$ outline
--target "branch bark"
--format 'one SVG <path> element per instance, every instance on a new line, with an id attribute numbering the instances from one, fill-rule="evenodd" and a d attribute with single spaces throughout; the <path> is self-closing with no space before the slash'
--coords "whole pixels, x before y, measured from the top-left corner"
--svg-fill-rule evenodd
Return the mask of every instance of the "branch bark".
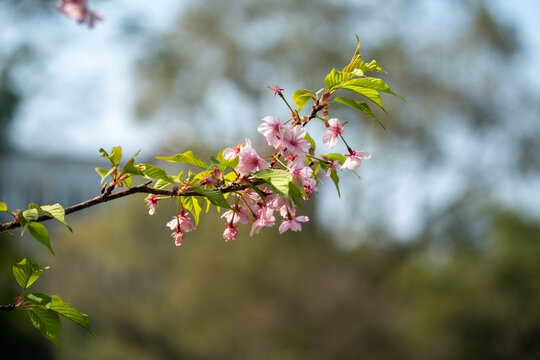
<path id="1" fill-rule="evenodd" d="M 128 196 L 139 193 L 153 194 L 173 197 L 178 196 L 205 196 L 190 189 L 182 190 L 175 189 L 171 190 L 158 189 L 147 187 L 152 182 L 148 182 L 125 190 L 113 193 L 109 192 L 105 192 L 98 196 L 78 204 L 65 208 L 65 215 L 73 213 L 96 205 Z M 245 183 L 236 183 L 226 186 L 217 187 L 214 189 L 226 193 L 244 190 L 254 185 L 259 185 L 265 182 L 259 179 L 252 179 Z M 0 232 L 6 231 L 20 227 L 20 223 L 16 221 L 0 224 Z M 34 222 L 41 222 L 53 219 L 52 218 L 41 214 Z"/>

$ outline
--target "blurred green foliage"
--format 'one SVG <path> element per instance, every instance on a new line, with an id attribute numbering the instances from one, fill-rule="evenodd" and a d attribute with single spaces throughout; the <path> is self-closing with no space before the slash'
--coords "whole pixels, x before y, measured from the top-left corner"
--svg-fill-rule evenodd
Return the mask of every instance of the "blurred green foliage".
<path id="1" fill-rule="evenodd" d="M 354 217 L 367 215 L 368 210 L 382 220 L 370 222 L 360 234 L 346 228 L 334 234 L 312 222 L 299 234 L 277 235 L 276 229 L 264 229 L 257 238 L 240 237 L 236 242 L 225 244 L 221 238 L 223 220 L 210 217 L 202 219 L 199 231 L 188 234 L 183 248 L 176 248 L 165 225 L 175 212 L 161 205 L 156 216 L 147 216 L 141 198 L 77 214 L 70 219 L 76 234 L 53 230 L 51 239 L 58 256 L 43 255 L 36 261 L 52 267 L 40 287 L 53 289 L 90 316 L 96 339 L 67 322 L 61 335 L 65 350 L 59 354 L 18 314 L 0 314 L 2 353 L 24 356 L 23 350 L 61 359 L 114 359 L 120 356 L 135 359 L 425 359 L 539 359 L 540 315 L 540 223 L 524 211 L 508 209 L 491 200 L 501 193 L 501 184 L 509 183 L 517 190 L 530 179 L 537 180 L 539 171 L 538 100 L 514 62 L 522 50 L 514 27 L 497 16 L 487 1 L 440 2 L 458 4 L 449 17 L 461 20 L 459 29 L 438 28 L 420 41 L 413 25 L 428 17 L 422 10 L 422 1 L 396 2 L 381 7 L 379 2 L 321 2 L 298 0 L 286 2 L 270 1 L 204 2 L 191 6 L 166 36 L 151 37 L 139 64 L 140 78 L 137 114 L 148 119 L 156 112 L 198 114 L 194 119 L 214 119 L 206 112 L 216 99 L 205 97 L 218 81 L 229 82 L 255 107 L 260 105 L 268 74 L 309 89 L 320 85 L 320 75 L 349 59 L 352 33 L 358 33 L 369 57 L 377 59 L 389 72 L 389 80 L 409 103 L 388 105 L 392 119 L 386 132 L 361 124 L 363 133 L 380 138 L 383 178 L 401 179 L 391 160 L 413 154 L 419 164 L 415 171 L 444 177 L 449 167 L 459 173 L 458 188 L 446 206 L 425 209 L 419 234 L 405 243 L 393 237 L 385 220 L 395 204 L 387 200 L 392 184 L 383 181 L 370 190 L 377 202 L 361 201 L 357 185 L 341 187 Z M 2 135 L 13 117 L 21 96 L 2 66 L 0 116 Z M 16 243 L 14 238 L 2 234 L 2 269 L 8 269 L 21 258 L 7 245 Z M 2 303 L 9 303 L 17 292 L 15 281 L 0 270 Z M 322 209 L 309 209 L 312 220 Z M 338 243 L 358 244 L 351 248 L 340 248 Z M 362 213 L 361 202 L 369 205 Z"/>
<path id="2" fill-rule="evenodd" d="M 55 289 L 84 312 L 92 314 L 91 325 L 98 338 L 86 336 L 83 331 L 66 323 L 61 336 L 64 351 L 56 356 L 61 359 L 111 359 L 122 353 L 134 359 L 226 359 L 247 358 L 270 359 L 350 359 L 365 358 L 388 359 L 404 358 L 417 359 L 534 359 L 540 355 L 537 339 L 540 329 L 540 266 L 537 260 L 540 256 L 540 223 L 528 221 L 516 214 L 494 206 L 477 208 L 476 218 L 493 221 L 493 226 L 473 235 L 464 231 L 460 242 L 447 239 L 420 240 L 408 243 L 398 243 L 386 235 L 374 233 L 363 236 L 362 245 L 346 250 L 338 247 L 330 234 L 312 224 L 306 226 L 302 233 L 278 236 L 276 229 L 266 229 L 256 238 L 242 236 L 234 242 L 226 244 L 221 238 L 224 220 L 210 217 L 202 219 L 198 231 L 188 234 L 182 248 L 176 248 L 165 224 L 175 209 L 161 205 L 156 216 L 147 216 L 141 197 L 72 219 L 75 236 L 64 231 L 55 234 L 57 257 L 47 259 L 53 270 L 44 277 L 42 286 Z"/>

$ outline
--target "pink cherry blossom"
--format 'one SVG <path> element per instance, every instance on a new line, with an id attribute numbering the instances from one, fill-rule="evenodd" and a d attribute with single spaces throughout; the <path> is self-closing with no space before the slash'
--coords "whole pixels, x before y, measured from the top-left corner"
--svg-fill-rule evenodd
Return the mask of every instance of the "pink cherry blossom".
<path id="1" fill-rule="evenodd" d="M 362 152 L 364 151 L 357 152 L 353 149 L 349 149 L 349 154 L 344 155 L 347 157 L 345 161 L 341 167 L 341 169 L 345 169 L 346 168 L 350 170 L 355 170 L 359 167 L 361 163 L 361 159 L 370 159 L 371 155 L 367 152 Z"/>
<path id="2" fill-rule="evenodd" d="M 282 234 L 286 231 L 290 229 L 292 231 L 301 231 L 302 227 L 300 223 L 301 222 L 306 222 L 310 219 L 306 216 L 302 216 L 294 217 L 294 215 L 290 215 L 288 218 L 284 219 L 280 226 L 279 227 L 279 233 Z"/>
<path id="3" fill-rule="evenodd" d="M 237 237 L 239 232 L 238 231 L 236 225 L 232 224 L 233 223 L 228 223 L 226 228 L 223 234 L 223 238 L 224 238 L 226 242 L 233 240 L 236 240 Z"/>
<path id="4" fill-rule="evenodd" d="M 195 228 L 195 227 L 191 221 L 191 220 L 188 215 L 186 215 L 182 208 L 181 214 L 177 216 L 173 217 L 173 219 L 167 223 L 167 226 L 172 230 L 178 229 L 182 232 L 190 232 L 196 229 Z"/>
<path id="5" fill-rule="evenodd" d="M 149 208 L 149 214 L 152 215 L 154 214 L 158 205 L 158 203 L 159 195 L 153 194 L 145 200 L 146 201 Z"/>
<path id="6" fill-rule="evenodd" d="M 63 13 L 67 16 L 76 20 L 80 23 L 88 23 L 89 27 L 92 28 L 96 20 L 102 20 L 103 16 L 97 12 L 91 11 L 87 8 L 86 0 L 64 0 L 57 2 L 55 6 Z"/>
<path id="7" fill-rule="evenodd" d="M 278 84 L 276 84 L 272 86 L 268 86 L 268 88 L 274 92 L 274 96 L 278 95 L 282 96 L 282 91 L 285 89 L 281 88 Z"/>
<path id="8" fill-rule="evenodd" d="M 262 169 L 266 169 L 270 167 L 268 163 L 251 147 L 246 146 L 241 149 L 239 155 L 239 162 L 236 169 L 240 174 L 244 175 L 255 172 Z"/>
<path id="9" fill-rule="evenodd" d="M 178 246 L 182 246 L 183 244 L 183 232 L 179 230 L 176 228 L 172 235 L 172 236 L 175 240 L 175 245 Z"/>
<path id="10" fill-rule="evenodd" d="M 246 147 L 251 147 L 251 143 L 250 139 L 246 139 L 246 144 L 245 146 L 239 143 L 237 146 L 231 147 L 226 148 L 223 152 L 223 158 L 227 160 L 232 160 L 238 156 L 243 148 Z"/>
<path id="11" fill-rule="evenodd" d="M 250 232 L 250 236 L 253 236 L 254 234 L 258 234 L 263 227 L 269 227 L 274 226 L 275 222 L 275 218 L 273 215 L 273 209 L 268 207 L 264 206 L 259 209 L 259 210 L 255 218 Z"/>
<path id="12" fill-rule="evenodd" d="M 269 146 L 273 146 L 277 148 L 280 140 L 283 136 L 283 131 L 284 127 L 281 123 L 279 117 L 266 116 L 263 119 L 265 122 L 260 125 L 257 129 L 259 133 L 266 137 Z"/>
<path id="13" fill-rule="evenodd" d="M 247 224 L 249 221 L 249 215 L 243 210 L 241 205 L 233 205 L 231 210 L 226 211 L 221 217 L 226 219 L 228 223 L 229 223 L 238 224 L 236 223 Z"/>
<path id="14" fill-rule="evenodd" d="M 330 148 L 332 148 L 337 144 L 338 136 L 343 134 L 343 126 L 336 117 L 328 120 L 328 124 L 330 125 L 330 129 L 327 130 L 323 135 L 322 139 L 324 144 Z"/>
<path id="15" fill-rule="evenodd" d="M 311 146 L 309 142 L 304 138 L 306 133 L 306 129 L 302 126 L 297 126 L 292 129 L 288 127 L 285 127 L 285 130 L 281 144 L 282 149 L 287 148 L 289 152 L 293 154 L 302 155 L 306 154 L 309 150 Z"/>

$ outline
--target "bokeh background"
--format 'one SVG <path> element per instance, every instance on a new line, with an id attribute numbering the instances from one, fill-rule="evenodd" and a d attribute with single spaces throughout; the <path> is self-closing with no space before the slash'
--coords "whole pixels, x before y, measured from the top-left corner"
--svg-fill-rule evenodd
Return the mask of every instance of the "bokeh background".
<path id="1" fill-rule="evenodd" d="M 235 243 L 225 243 L 221 237 L 224 224 L 216 213 L 202 218 L 199 230 L 188 235 L 183 248 L 175 248 L 165 224 L 175 211 L 163 203 L 155 216 L 148 216 L 141 197 L 134 197 L 69 216 L 74 234 L 50 223 L 55 257 L 29 238 L 0 234 L 0 303 L 11 303 L 18 290 L 9 270 L 25 253 L 51 268 L 33 290 L 58 294 L 90 316 L 95 338 L 65 320 L 61 331 L 62 353 L 40 336 L 23 313 L 0 313 L 0 343 L 3 354 L 54 359 L 353 359 L 540 359 L 540 44 L 539 5 L 538 1 L 424 0 L 339 0 L 131 1 L 90 1 L 89 6 L 106 17 L 91 30 L 56 12 L 54 1 L 2 0 L 0 8 L 0 198 L 12 208 L 25 208 L 29 202 L 73 204 L 99 194 L 98 149 L 121 145 L 126 155 L 141 149 L 140 161 L 154 161 L 152 155 L 171 155 L 192 149 L 203 158 L 249 137 L 262 146 L 264 142 L 255 129 L 265 115 L 287 117 L 287 110 L 265 86 L 279 83 L 289 98 L 296 88 L 320 89 L 325 74 L 348 63 L 359 35 L 364 60 L 376 59 L 388 73 L 381 76 L 407 101 L 383 96 L 389 116 L 381 114 L 387 130 L 345 108 L 331 112 L 345 122 L 349 143 L 374 155 L 359 170 L 360 177 L 343 173 L 340 199 L 331 183 L 322 185 L 306 211 L 312 220 L 301 232 L 279 236 L 276 229 L 266 229 L 251 239 L 246 228 Z M 316 125 L 309 131 L 318 138 L 324 130 Z"/>

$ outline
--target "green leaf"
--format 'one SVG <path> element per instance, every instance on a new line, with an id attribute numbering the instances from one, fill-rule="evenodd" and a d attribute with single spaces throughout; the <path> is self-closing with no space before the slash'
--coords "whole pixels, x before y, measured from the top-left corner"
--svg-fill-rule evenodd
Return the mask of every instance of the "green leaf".
<path id="1" fill-rule="evenodd" d="M 37 219 L 39 215 L 38 210 L 34 208 L 29 208 L 21 213 L 21 214 L 27 222 L 28 221 L 32 221 Z"/>
<path id="2" fill-rule="evenodd" d="M 203 169 L 207 169 L 208 165 L 203 161 L 194 155 L 193 155 L 192 151 L 188 151 L 181 154 L 177 154 L 171 157 L 163 157 L 159 156 L 155 158 L 163 160 L 170 162 L 177 162 L 195 166 Z"/>
<path id="3" fill-rule="evenodd" d="M 230 208 L 230 206 L 221 192 L 220 190 L 214 189 L 208 190 L 210 189 L 205 189 L 198 187 L 199 188 L 194 188 L 193 191 L 199 193 L 203 195 L 213 204 L 219 207 L 228 208 Z"/>
<path id="4" fill-rule="evenodd" d="M 364 73 L 377 72 L 385 73 L 385 72 L 377 61 L 373 60 L 368 64 L 364 63 L 361 66 L 360 64 L 360 68 Z"/>
<path id="5" fill-rule="evenodd" d="M 133 176 L 129 176 L 123 180 L 123 182 L 126 186 L 129 189 L 134 179 L 133 180 Z"/>
<path id="6" fill-rule="evenodd" d="M 380 91 L 391 94 L 403 100 L 403 98 L 397 94 L 393 92 L 387 84 L 382 80 L 378 78 L 370 77 L 359 78 L 350 80 L 344 83 L 343 86 L 356 86 L 375 90 Z"/>
<path id="7" fill-rule="evenodd" d="M 379 92 L 376 90 L 358 86 L 350 85 L 342 85 L 338 88 L 349 90 L 354 92 L 367 98 L 372 101 L 376 104 L 386 113 L 386 111 L 383 106 L 381 98 Z"/>
<path id="8" fill-rule="evenodd" d="M 346 160 L 346 156 L 342 155 L 344 154 L 336 153 L 328 153 L 330 154 L 326 154 L 325 157 L 333 161 L 338 161 L 341 165 Z"/>
<path id="9" fill-rule="evenodd" d="M 62 299 L 56 295 L 51 296 L 52 303 L 51 304 L 51 309 L 57 313 L 75 322 L 88 331 L 93 334 L 89 326 L 89 319 L 88 315 L 82 313 L 68 304 L 64 303 Z"/>
<path id="10" fill-rule="evenodd" d="M 44 215 L 57 220 L 67 227 L 71 232 L 73 232 L 71 227 L 66 223 L 65 218 L 65 211 L 62 205 L 58 203 L 52 205 L 48 205 L 38 206 L 34 204 L 29 204 L 36 208 L 40 214 Z"/>
<path id="11" fill-rule="evenodd" d="M 288 197 L 289 191 L 289 183 L 293 180 L 289 172 L 285 170 L 279 169 L 263 169 L 253 174 L 254 177 L 265 180 L 268 183 L 273 186 L 278 193 L 284 197 Z"/>
<path id="12" fill-rule="evenodd" d="M 355 101 L 355 100 L 348 98 L 340 97 L 337 97 L 332 101 L 344 104 L 353 108 L 360 111 L 369 116 L 385 129 L 385 127 L 377 118 L 374 114 L 369 107 L 366 102 Z"/>
<path id="13" fill-rule="evenodd" d="M 52 305 L 52 300 L 50 296 L 45 294 L 39 293 L 31 293 L 33 294 L 23 295 L 25 299 L 39 306 L 44 309 L 51 309 Z"/>
<path id="14" fill-rule="evenodd" d="M 305 105 L 308 102 L 312 99 L 315 99 L 316 97 L 314 93 L 308 90 L 302 89 L 300 89 L 295 91 L 292 98 L 298 108 L 299 112 Z"/>
<path id="15" fill-rule="evenodd" d="M 95 170 L 101 177 L 101 183 L 103 183 L 106 178 L 111 174 L 113 173 L 116 168 L 116 167 L 112 166 L 110 170 L 107 170 L 103 168 L 97 167 L 96 166 Z"/>
<path id="16" fill-rule="evenodd" d="M 355 35 L 357 40 L 357 44 L 355 52 L 349 64 L 343 68 L 342 72 L 347 72 L 352 73 L 358 76 L 362 76 L 368 72 L 384 72 L 379 64 L 373 59 L 368 65 L 362 60 L 361 55 L 359 51 L 360 43 L 359 39 L 357 35 Z"/>
<path id="17" fill-rule="evenodd" d="M 159 179 L 163 181 L 168 183 L 172 183 L 174 182 L 173 178 L 168 175 L 164 170 L 158 167 L 148 164 L 137 164 L 137 166 L 144 175 L 144 176 L 148 178 Z"/>
<path id="18" fill-rule="evenodd" d="M 114 166 L 118 166 L 120 161 L 122 157 L 122 148 L 120 147 L 113 147 L 112 151 L 110 156 L 107 157 L 111 162 Z"/>
<path id="19" fill-rule="evenodd" d="M 59 340 L 59 330 L 61 326 L 60 320 L 58 315 L 55 311 L 43 309 L 39 307 L 33 307 L 27 311 L 27 312 L 33 325 L 40 330 L 42 335 L 47 339 L 53 342 L 58 348 L 60 350 L 61 348 Z"/>
<path id="20" fill-rule="evenodd" d="M 121 175 L 125 174 L 129 174 L 138 175 L 142 176 L 143 174 L 140 169 L 135 166 L 134 165 L 134 158 L 132 158 L 126 163 L 121 173 Z"/>
<path id="21" fill-rule="evenodd" d="M 13 266 L 12 270 L 15 278 L 17 282 L 23 290 L 27 288 L 35 282 L 40 276 L 44 271 L 49 269 L 49 267 L 42 268 L 38 265 L 33 263 L 27 258 L 23 258 L 20 262 Z"/>
<path id="22" fill-rule="evenodd" d="M 48 248 L 54 256 L 54 252 L 52 249 L 50 242 L 49 234 L 47 228 L 43 225 L 39 223 L 33 221 L 28 224 L 28 229 L 33 238 Z"/>
<path id="23" fill-rule="evenodd" d="M 337 171 L 335 170 L 331 170 L 330 176 L 334 183 L 336 187 L 338 193 L 338 197 L 340 197 L 339 180 L 339 176 L 338 178 Z"/>
<path id="24" fill-rule="evenodd" d="M 107 158 L 111 162 L 113 166 L 118 166 L 119 163 L 122 157 L 122 148 L 120 147 L 113 147 L 112 151 L 110 156 L 102 147 L 99 151 L 102 155 L 100 156 Z"/>
<path id="25" fill-rule="evenodd" d="M 340 84 L 354 77 L 356 77 L 356 75 L 351 73 L 338 71 L 334 68 L 326 77 L 324 81 L 325 86 L 329 91 L 333 91 L 333 89 L 335 86 Z"/>
<path id="26" fill-rule="evenodd" d="M 7 204 L 3 202 L 0 202 L 0 212 L 7 212 L 8 210 Z"/>
<path id="27" fill-rule="evenodd" d="M 309 134 L 309 133 L 306 132 L 304 139 L 306 139 L 311 145 L 311 149 L 314 151 L 316 148 L 316 144 L 314 140 Z"/>
<path id="28" fill-rule="evenodd" d="M 302 195 L 305 195 L 305 191 L 304 188 L 300 189 L 291 182 L 289 185 L 289 194 L 295 204 L 304 212 L 304 210 L 302 202 Z"/>
<path id="29" fill-rule="evenodd" d="M 160 189 L 163 188 L 171 183 L 169 181 L 165 181 L 160 179 L 158 179 L 154 185 L 155 190 L 156 189 Z"/>
<path id="30" fill-rule="evenodd" d="M 202 197 L 194 196 L 187 196 L 182 198 L 182 203 L 185 209 L 189 210 L 193 215 L 194 217 L 195 222 L 195 226 L 198 226 L 199 220 L 199 216 L 202 210 L 203 205 L 204 201 Z"/>

